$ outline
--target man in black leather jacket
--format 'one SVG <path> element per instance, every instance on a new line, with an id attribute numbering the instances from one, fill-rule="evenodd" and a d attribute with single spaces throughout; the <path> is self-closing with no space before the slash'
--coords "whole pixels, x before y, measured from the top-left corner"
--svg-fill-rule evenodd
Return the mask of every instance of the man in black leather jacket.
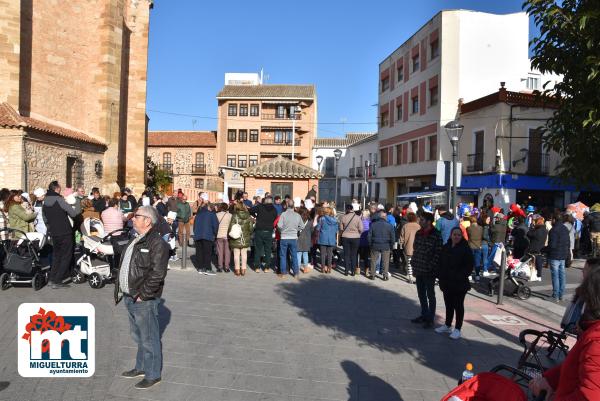
<path id="1" fill-rule="evenodd" d="M 135 368 L 122 373 L 122 377 L 133 378 L 144 375 L 144 379 L 134 386 L 138 389 L 146 389 L 161 381 L 162 353 L 161 349 L 158 311 L 167 270 L 169 255 L 169 246 L 161 237 L 158 231 L 155 227 L 161 217 L 153 206 L 142 206 L 135 212 L 133 220 L 134 229 L 139 234 L 127 246 L 123 252 L 121 258 L 119 277 L 115 284 L 115 300 L 117 304 L 123 298 L 128 312 L 132 336 L 138 347 Z"/>

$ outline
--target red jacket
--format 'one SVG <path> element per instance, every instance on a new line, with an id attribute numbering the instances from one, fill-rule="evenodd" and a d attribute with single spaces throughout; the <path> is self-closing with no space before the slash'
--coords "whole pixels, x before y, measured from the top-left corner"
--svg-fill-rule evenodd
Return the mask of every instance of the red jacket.
<path id="1" fill-rule="evenodd" d="M 553 401 L 585 401 L 600 400 L 600 321 L 595 321 L 587 325 L 584 332 L 580 335 L 574 347 L 568 354 L 563 363 L 547 371 L 544 376 L 555 391 Z"/>

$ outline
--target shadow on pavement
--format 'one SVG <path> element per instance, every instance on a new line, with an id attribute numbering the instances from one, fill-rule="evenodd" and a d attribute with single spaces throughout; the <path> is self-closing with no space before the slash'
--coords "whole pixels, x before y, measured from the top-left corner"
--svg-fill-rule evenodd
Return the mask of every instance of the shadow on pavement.
<path id="1" fill-rule="evenodd" d="M 373 401 L 377 400 L 396 401 L 403 401 L 403 399 L 395 388 L 383 380 L 366 372 L 363 368 L 354 362 L 347 360 L 340 363 L 350 381 L 348 389 L 348 401 Z"/>
<path id="2" fill-rule="evenodd" d="M 11 382 L 5 381 L 0 381 L 0 391 L 2 391 L 9 387 L 10 383 Z"/>
<path id="3" fill-rule="evenodd" d="M 448 377 L 450 383 L 454 383 L 464 369 L 466 362 L 472 362 L 478 371 L 488 370 L 494 366 L 503 363 L 510 365 L 515 365 L 520 354 L 516 338 L 500 336 L 516 346 L 511 348 L 500 341 L 481 340 L 473 336 L 456 341 L 449 339 L 446 335 L 436 334 L 432 329 L 426 330 L 419 325 L 411 324 L 410 319 L 420 315 L 420 307 L 417 299 L 408 298 L 398 293 L 378 286 L 359 278 L 352 280 L 329 277 L 310 277 L 294 283 L 282 283 L 277 290 L 285 301 L 299 310 L 300 315 L 320 326 L 334 330 L 332 336 L 334 340 L 355 339 L 361 347 L 375 348 L 374 354 L 378 356 L 377 350 L 398 354 L 398 360 L 411 361 L 422 366 L 414 366 L 415 371 L 407 373 L 413 375 L 418 382 L 410 385 L 426 386 L 431 380 L 430 370 L 434 370 Z M 442 301 L 438 299 L 437 317 L 446 312 Z M 391 374 L 403 374 L 407 372 L 387 372 Z"/>
<path id="4" fill-rule="evenodd" d="M 165 300 L 161 299 L 158 309 L 158 316 L 160 332 L 160 338 L 162 338 L 167 326 L 170 322 L 171 318 L 171 313 L 170 309 L 165 306 Z"/>

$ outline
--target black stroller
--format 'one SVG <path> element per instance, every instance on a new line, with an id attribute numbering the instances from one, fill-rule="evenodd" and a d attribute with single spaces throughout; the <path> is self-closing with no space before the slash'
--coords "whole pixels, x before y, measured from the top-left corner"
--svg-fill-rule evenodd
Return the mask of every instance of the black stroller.
<path id="1" fill-rule="evenodd" d="M 0 232 L 5 231 L 8 233 L 8 239 L 1 244 L 4 250 L 3 265 L 3 270 L 0 276 L 0 285 L 3 291 L 7 289 L 14 284 L 30 284 L 34 290 L 38 290 L 44 286 L 47 282 L 50 265 L 40 257 L 40 252 L 46 242 L 47 238 L 44 234 L 35 232 L 31 233 L 26 233 L 17 229 L 4 228 Z"/>
<path id="2" fill-rule="evenodd" d="M 516 296 L 518 299 L 525 300 L 531 297 L 531 289 L 527 284 L 530 277 L 534 258 L 532 254 L 527 254 L 519 260 L 515 260 L 514 264 L 508 264 L 505 272 L 504 295 L 509 296 Z M 490 280 L 488 284 L 488 292 L 490 296 L 498 293 L 500 284 L 500 275 Z"/>

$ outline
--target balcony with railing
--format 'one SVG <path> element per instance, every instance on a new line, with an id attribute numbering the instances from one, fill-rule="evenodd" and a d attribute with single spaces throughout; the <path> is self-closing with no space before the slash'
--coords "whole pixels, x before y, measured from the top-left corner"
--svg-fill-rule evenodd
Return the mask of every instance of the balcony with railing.
<path id="1" fill-rule="evenodd" d="M 350 169 L 349 167 L 349 172 L 348 174 L 349 178 L 355 178 L 356 171 L 355 173 L 356 168 L 355 167 L 351 167 Z"/>
<path id="2" fill-rule="evenodd" d="M 356 172 L 355 170 L 356 176 L 356 178 L 360 178 L 364 177 L 363 171 L 364 173 L 364 167 L 356 167 Z"/>
<path id="3" fill-rule="evenodd" d="M 549 175 L 549 153 L 528 152 L 528 159 L 527 174 L 534 175 Z"/>
<path id="4" fill-rule="evenodd" d="M 261 139 L 260 143 L 261 145 L 272 146 L 291 146 L 293 141 L 289 140 L 283 140 L 265 139 Z M 295 139 L 294 141 L 294 145 L 296 146 L 300 146 L 301 144 L 301 140 L 299 139 Z"/>
<path id="5" fill-rule="evenodd" d="M 479 172 L 483 171 L 483 159 L 484 154 L 482 153 L 477 153 L 473 154 L 468 154 L 467 172 Z"/>
<path id="6" fill-rule="evenodd" d="M 158 168 L 167 172 L 167 173 L 172 175 L 173 173 L 173 164 L 171 163 L 164 163 L 162 164 L 158 164 Z"/>
<path id="7" fill-rule="evenodd" d="M 276 112 L 272 113 L 264 113 L 263 111 L 262 115 L 262 119 L 265 120 L 290 120 L 294 119 L 297 120 L 301 120 L 301 114 L 296 114 L 295 117 L 292 114 L 286 113 L 281 114 Z"/>
<path id="8" fill-rule="evenodd" d="M 192 175 L 206 175 L 206 165 L 204 164 L 193 164 L 191 167 L 191 171 Z"/>

